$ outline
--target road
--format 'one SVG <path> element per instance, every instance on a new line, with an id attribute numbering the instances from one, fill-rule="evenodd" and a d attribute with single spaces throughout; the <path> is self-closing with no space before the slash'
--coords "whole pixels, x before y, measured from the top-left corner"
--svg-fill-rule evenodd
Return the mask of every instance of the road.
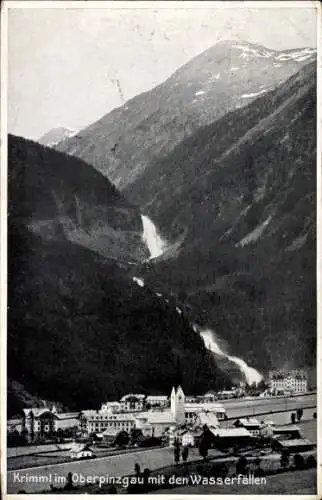
<path id="1" fill-rule="evenodd" d="M 98 475 L 107 475 L 120 477 L 132 473 L 135 462 L 139 462 L 141 469 L 148 468 L 152 470 L 167 466 L 173 463 L 173 450 L 169 448 L 137 451 L 129 454 L 110 457 L 100 457 L 95 459 L 52 465 L 41 466 L 7 472 L 7 493 L 16 493 L 23 490 L 29 493 L 36 493 L 49 489 L 51 483 L 57 486 L 61 486 L 61 478 L 65 478 L 69 471 L 85 476 Z M 290 423 L 290 411 L 300 406 L 316 406 L 316 395 L 288 399 L 244 400 L 225 401 L 224 405 L 230 418 L 257 413 L 265 412 L 269 415 L 271 411 L 291 410 L 288 412 L 271 415 L 273 419 L 277 424 Z M 312 418 L 313 409 L 304 411 L 303 419 Z M 194 450 L 197 455 L 197 450 Z"/>
<path id="2" fill-rule="evenodd" d="M 316 394 L 311 394 L 309 395 L 305 395 L 293 397 L 288 397 L 268 398 L 264 399 L 260 398 L 240 399 L 222 401 L 227 413 L 228 418 L 235 418 L 241 416 L 252 415 L 265 412 L 275 412 L 287 410 L 289 411 L 294 410 L 300 407 L 316 407 L 317 401 Z"/>

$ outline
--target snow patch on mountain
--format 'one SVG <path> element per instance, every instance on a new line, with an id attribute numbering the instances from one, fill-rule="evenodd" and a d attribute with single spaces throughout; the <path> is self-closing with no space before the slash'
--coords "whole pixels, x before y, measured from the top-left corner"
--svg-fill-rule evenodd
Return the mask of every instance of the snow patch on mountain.
<path id="1" fill-rule="evenodd" d="M 245 236 L 240 242 L 235 245 L 236 247 L 240 246 L 242 247 L 248 244 L 256 241 L 261 237 L 264 232 L 265 229 L 270 222 L 273 216 L 269 216 L 264 222 L 259 225 L 252 231 Z"/>
<path id="2" fill-rule="evenodd" d="M 39 143 L 48 147 L 53 147 L 65 140 L 71 138 L 76 135 L 79 131 L 79 129 L 73 129 L 65 127 L 57 127 L 52 129 L 41 137 L 38 141 Z"/>
<path id="3" fill-rule="evenodd" d="M 254 93 L 246 94 L 244 94 L 240 97 L 243 98 L 251 98 L 259 95 L 263 93 L 267 92 L 268 89 L 263 89 L 259 91 Z"/>

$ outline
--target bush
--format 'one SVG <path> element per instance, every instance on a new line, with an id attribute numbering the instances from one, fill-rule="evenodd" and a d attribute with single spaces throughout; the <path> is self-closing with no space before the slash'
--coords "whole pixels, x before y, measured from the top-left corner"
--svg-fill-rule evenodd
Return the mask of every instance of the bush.
<path id="1" fill-rule="evenodd" d="M 141 441 L 139 441 L 138 446 L 141 447 L 147 447 L 158 446 L 162 444 L 162 443 L 161 439 L 154 437 L 149 437 L 151 438 L 147 438 Z"/>
<path id="2" fill-rule="evenodd" d="M 294 463 L 294 467 L 299 470 L 304 468 L 304 459 L 302 455 L 298 453 L 294 455 L 293 459 Z"/>
<path id="3" fill-rule="evenodd" d="M 305 466 L 308 468 L 316 468 L 317 466 L 317 462 L 316 458 L 313 455 L 309 455 L 306 460 Z"/>
<path id="4" fill-rule="evenodd" d="M 236 475 L 240 474 L 245 475 L 247 471 L 247 459 L 245 456 L 241 455 L 236 463 Z"/>
<path id="5" fill-rule="evenodd" d="M 120 431 L 115 438 L 115 439 L 113 443 L 114 446 L 124 447 L 125 446 L 129 443 L 129 436 L 127 432 L 125 431 Z"/>
<path id="6" fill-rule="evenodd" d="M 225 478 L 228 474 L 228 468 L 226 464 L 215 464 L 211 467 L 210 471 L 210 475 L 213 477 L 221 477 Z"/>

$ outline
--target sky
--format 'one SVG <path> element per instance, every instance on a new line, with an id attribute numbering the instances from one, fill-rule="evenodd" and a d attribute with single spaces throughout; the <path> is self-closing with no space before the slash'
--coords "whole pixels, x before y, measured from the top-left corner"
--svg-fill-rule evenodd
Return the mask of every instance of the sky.
<path id="1" fill-rule="evenodd" d="M 8 14 L 8 132 L 36 140 L 52 128 L 62 126 L 78 129 L 86 126 L 134 96 L 152 88 L 163 81 L 187 61 L 223 39 L 244 40 L 278 50 L 303 47 L 316 47 L 316 12 L 311 3 L 307 1 L 307 7 L 260 8 L 220 7 L 214 1 L 211 9 L 203 6 L 184 8 L 163 8 L 149 1 L 150 8 L 66 8 L 62 9 L 46 8 L 10 8 Z"/>

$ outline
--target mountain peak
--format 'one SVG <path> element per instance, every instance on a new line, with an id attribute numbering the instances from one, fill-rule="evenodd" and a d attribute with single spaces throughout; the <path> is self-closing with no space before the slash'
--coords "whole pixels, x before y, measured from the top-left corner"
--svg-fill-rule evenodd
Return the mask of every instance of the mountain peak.
<path id="1" fill-rule="evenodd" d="M 39 138 L 38 141 L 41 144 L 46 146 L 53 147 L 57 145 L 59 143 L 64 140 L 72 137 L 76 135 L 78 131 L 77 129 L 73 129 L 61 126 L 59 126 L 52 129 Z"/>

